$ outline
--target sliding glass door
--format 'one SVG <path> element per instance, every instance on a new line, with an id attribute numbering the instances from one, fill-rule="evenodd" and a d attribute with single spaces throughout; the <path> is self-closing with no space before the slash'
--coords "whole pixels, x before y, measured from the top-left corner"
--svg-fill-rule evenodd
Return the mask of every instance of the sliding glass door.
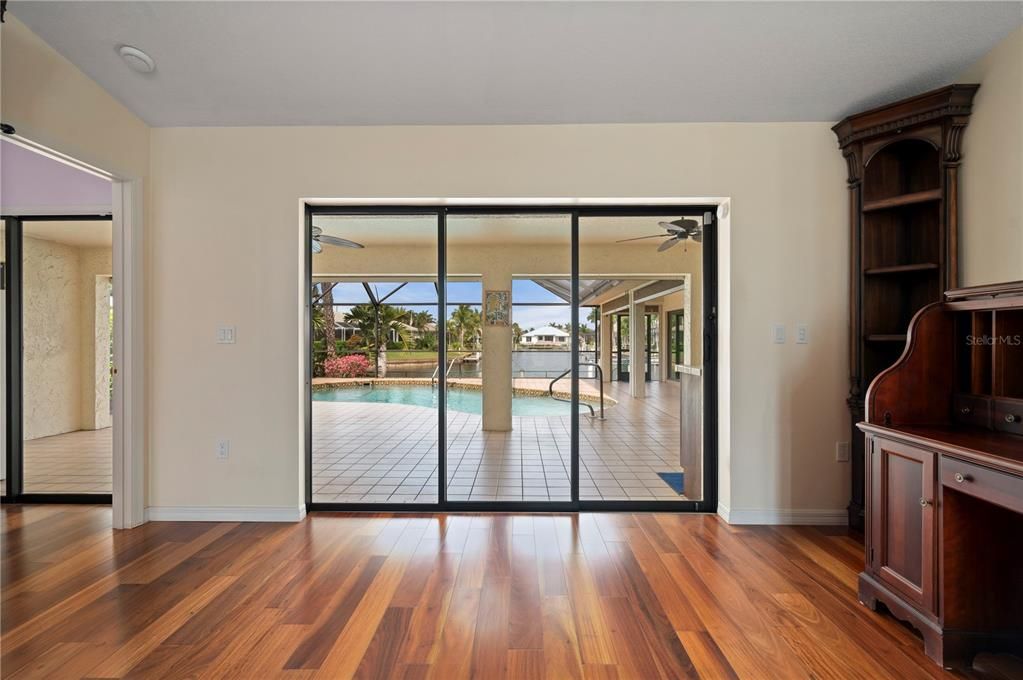
<path id="1" fill-rule="evenodd" d="M 704 369 L 700 352 L 685 354 L 691 364 L 677 368 L 688 373 L 682 383 L 667 380 L 676 367 L 661 349 L 670 346 L 671 312 L 683 308 L 693 317 L 703 317 L 704 261 L 710 254 L 705 246 L 712 237 L 712 218 L 687 211 L 581 215 L 578 230 L 580 285 L 589 293 L 578 301 L 581 306 L 597 309 L 614 352 L 601 360 L 602 376 L 583 374 L 578 390 L 583 401 L 603 402 L 603 417 L 582 417 L 579 428 L 580 474 L 580 502 L 640 503 L 653 507 L 705 500 Z"/>
<path id="2" fill-rule="evenodd" d="M 0 288 L 0 323 L 2 327 L 0 335 L 0 388 L 0 451 L 0 496 L 7 496 L 8 480 L 8 406 L 9 402 L 8 387 L 8 367 L 7 363 L 8 349 L 8 310 L 8 271 L 7 242 L 8 236 L 7 219 L 1 219 L 0 224 Z"/>
<path id="3" fill-rule="evenodd" d="M 421 206 L 396 208 L 309 208 L 310 334 L 309 498 L 313 508 L 383 509 L 416 506 L 450 509 L 563 509 L 610 508 L 710 509 L 713 504 L 713 443 L 707 423 L 713 422 L 713 312 L 713 220 L 709 211 L 683 208 Z"/>
<path id="4" fill-rule="evenodd" d="M 473 299 L 474 304 L 447 304 L 447 355 L 452 374 L 447 379 L 447 441 L 448 501 L 474 503 L 524 503 L 571 502 L 572 318 L 571 220 L 569 215 L 525 213 L 450 213 L 446 222 L 447 298 Z"/>
<path id="5" fill-rule="evenodd" d="M 310 220 L 311 428 L 310 497 L 315 504 L 361 505 L 384 504 L 397 505 L 436 504 L 439 498 L 437 449 L 443 380 L 441 342 L 443 318 L 439 303 L 438 252 L 438 218 L 433 214 L 320 214 Z"/>
<path id="6" fill-rule="evenodd" d="M 113 313 L 112 224 L 109 215 L 55 216 L 4 217 L 3 247 L 3 487 L 7 500 L 70 503 L 110 503 L 112 494 L 113 451 Z"/>

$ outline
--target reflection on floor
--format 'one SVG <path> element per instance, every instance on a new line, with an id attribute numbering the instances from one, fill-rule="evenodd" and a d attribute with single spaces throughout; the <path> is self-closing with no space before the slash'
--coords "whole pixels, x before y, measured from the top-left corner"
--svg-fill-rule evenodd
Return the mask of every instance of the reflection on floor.
<path id="1" fill-rule="evenodd" d="M 373 502 L 412 503 L 436 502 L 436 411 L 416 406 L 313 401 L 313 502 Z M 631 399 L 627 384 L 611 383 L 607 389 L 619 403 L 608 410 L 603 421 L 580 416 L 580 498 L 595 500 L 677 500 L 681 498 L 657 473 L 680 472 L 678 447 L 680 442 L 678 388 L 675 383 L 649 383 L 647 399 Z M 570 501 L 570 440 L 568 416 L 550 418 L 526 416 L 513 418 L 512 433 L 482 432 L 481 416 L 451 411 L 448 422 L 448 496 L 450 500 L 487 501 Z"/>
<path id="2" fill-rule="evenodd" d="M 110 494 L 112 490 L 112 428 L 98 430 L 74 432 L 26 441 L 24 445 L 24 492 L 29 493 L 97 493 Z"/>

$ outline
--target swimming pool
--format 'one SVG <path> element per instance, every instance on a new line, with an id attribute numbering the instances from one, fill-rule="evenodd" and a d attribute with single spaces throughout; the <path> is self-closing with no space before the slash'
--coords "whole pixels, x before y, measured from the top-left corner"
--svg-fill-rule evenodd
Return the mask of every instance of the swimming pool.
<path id="1" fill-rule="evenodd" d="M 437 390 L 431 386 L 406 385 L 393 386 L 365 386 L 321 389 L 313 390 L 313 401 L 342 402 L 380 403 L 400 404 L 433 408 L 437 408 Z M 571 404 L 553 399 L 547 396 L 532 396 L 514 394 L 512 400 L 512 416 L 562 416 L 571 414 Z M 482 396 L 481 391 L 449 388 L 447 392 L 447 406 L 451 410 L 480 415 L 482 411 Z M 588 407 L 580 405 L 581 411 L 588 412 Z"/>

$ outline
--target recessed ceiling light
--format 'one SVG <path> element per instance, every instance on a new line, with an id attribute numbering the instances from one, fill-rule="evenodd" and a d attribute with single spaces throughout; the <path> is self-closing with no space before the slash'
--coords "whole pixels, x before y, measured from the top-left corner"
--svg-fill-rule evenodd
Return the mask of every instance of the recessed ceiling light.
<path id="1" fill-rule="evenodd" d="M 118 53 L 129 67 L 138 72 L 143 73 L 152 73 L 155 69 L 155 62 L 148 54 L 134 47 L 127 45 L 123 45 L 118 48 Z"/>

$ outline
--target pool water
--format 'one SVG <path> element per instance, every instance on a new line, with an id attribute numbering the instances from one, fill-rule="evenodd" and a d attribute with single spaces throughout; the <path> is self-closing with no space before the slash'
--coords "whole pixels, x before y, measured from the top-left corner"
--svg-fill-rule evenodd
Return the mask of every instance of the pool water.
<path id="1" fill-rule="evenodd" d="M 400 404 L 433 408 L 437 407 L 437 390 L 429 386 L 406 385 L 402 386 L 370 387 L 366 386 L 313 390 L 313 401 L 379 403 Z M 512 416 L 562 416 L 571 414 L 571 404 L 545 396 L 512 395 Z M 449 388 L 447 392 L 447 405 L 450 410 L 479 415 L 482 411 L 482 395 L 480 391 Z M 580 410 L 588 411 L 587 406 L 581 405 Z"/>

